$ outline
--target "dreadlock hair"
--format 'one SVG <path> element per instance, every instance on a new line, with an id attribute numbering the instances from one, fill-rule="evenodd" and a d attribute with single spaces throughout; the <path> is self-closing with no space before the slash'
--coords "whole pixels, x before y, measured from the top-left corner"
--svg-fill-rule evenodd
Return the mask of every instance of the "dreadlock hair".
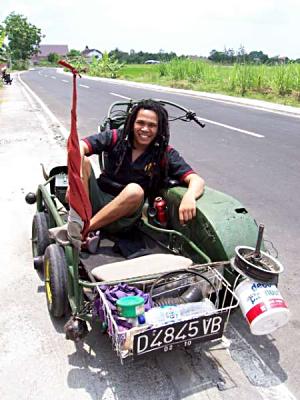
<path id="1" fill-rule="evenodd" d="M 134 125 L 138 112 L 142 109 L 154 111 L 158 118 L 158 128 L 156 137 L 149 146 L 149 150 L 151 151 L 151 157 L 149 175 L 150 178 L 149 191 L 155 193 L 159 187 L 163 185 L 168 175 L 168 167 L 167 158 L 164 156 L 168 145 L 170 136 L 169 129 L 168 115 L 167 111 L 160 102 L 150 99 L 146 99 L 140 101 L 132 106 L 125 121 L 122 140 L 118 144 L 117 150 L 119 154 L 119 156 L 116 169 L 114 173 L 116 176 L 124 160 L 127 151 L 129 147 L 134 147 Z"/>

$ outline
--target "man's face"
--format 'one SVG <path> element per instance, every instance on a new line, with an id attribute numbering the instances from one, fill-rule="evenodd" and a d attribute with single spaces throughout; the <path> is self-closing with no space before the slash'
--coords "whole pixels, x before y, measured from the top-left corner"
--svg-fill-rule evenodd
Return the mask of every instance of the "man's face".
<path id="1" fill-rule="evenodd" d="M 139 109 L 136 119 L 134 123 L 134 144 L 135 148 L 140 148 L 144 147 L 145 148 L 154 140 L 157 135 L 158 127 L 158 116 L 154 111 L 145 109 Z"/>

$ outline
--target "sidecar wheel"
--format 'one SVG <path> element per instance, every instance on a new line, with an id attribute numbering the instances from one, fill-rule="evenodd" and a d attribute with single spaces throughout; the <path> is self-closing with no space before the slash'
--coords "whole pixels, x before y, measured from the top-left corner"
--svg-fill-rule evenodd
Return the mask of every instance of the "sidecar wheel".
<path id="1" fill-rule="evenodd" d="M 65 256 L 64 251 L 62 247 L 56 244 L 52 244 L 47 247 L 44 257 L 44 266 L 45 288 L 48 309 L 51 315 L 58 318 L 63 317 L 66 313 L 68 309 L 67 282 L 67 265 Z"/>

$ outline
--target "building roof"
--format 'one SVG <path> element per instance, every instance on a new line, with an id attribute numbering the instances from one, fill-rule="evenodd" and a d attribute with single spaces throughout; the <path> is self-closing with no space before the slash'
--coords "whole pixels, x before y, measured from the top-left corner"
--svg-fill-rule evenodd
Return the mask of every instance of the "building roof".
<path id="1" fill-rule="evenodd" d="M 68 45 L 50 45 L 52 44 L 46 45 L 47 44 L 43 45 L 40 45 L 39 48 L 39 52 L 37 55 L 40 57 L 46 57 L 51 53 L 55 53 L 62 56 L 66 55 L 69 51 L 68 49 Z"/>
<path id="2" fill-rule="evenodd" d="M 96 52 L 102 55 L 103 53 L 97 49 L 90 49 L 87 45 L 84 50 L 80 53 L 84 56 L 88 56 L 90 54 L 88 53 L 95 52 Z"/>

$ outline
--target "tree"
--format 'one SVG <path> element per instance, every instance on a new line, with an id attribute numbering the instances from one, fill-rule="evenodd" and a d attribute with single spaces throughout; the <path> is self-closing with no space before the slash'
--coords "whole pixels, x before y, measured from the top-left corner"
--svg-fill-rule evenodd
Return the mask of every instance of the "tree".
<path id="1" fill-rule="evenodd" d="M 48 57 L 47 58 L 50 63 L 55 63 L 55 64 L 59 61 L 60 57 L 57 53 L 49 53 Z"/>
<path id="2" fill-rule="evenodd" d="M 41 30 L 34 25 L 30 24 L 27 20 L 27 18 L 20 14 L 15 14 L 13 11 L 3 22 L 5 31 L 8 39 L 8 49 L 10 53 L 13 60 L 21 60 L 25 61 L 29 59 L 34 54 L 38 53 L 39 45 L 42 37 Z"/>
<path id="3" fill-rule="evenodd" d="M 109 57 L 113 59 L 117 60 L 121 63 L 126 62 L 124 63 L 128 62 L 129 56 L 129 54 L 120 50 L 117 48 L 109 52 Z M 135 53 L 133 51 L 132 55 L 134 58 Z"/>
<path id="4" fill-rule="evenodd" d="M 247 54 L 244 46 L 241 44 L 237 52 L 236 57 L 237 63 L 243 63 L 245 64 L 247 60 L 248 55 Z"/>
<path id="5" fill-rule="evenodd" d="M 5 50 L 4 45 L 5 35 L 5 31 L 1 29 L 1 25 L 0 27 L 0 57 L 3 57 L 4 55 Z"/>
<path id="6" fill-rule="evenodd" d="M 218 50 L 213 49 L 210 53 L 208 59 L 214 62 L 224 62 L 224 61 L 226 57 L 224 52 L 216 51 Z"/>
<path id="7" fill-rule="evenodd" d="M 67 55 L 69 57 L 77 57 L 81 56 L 81 52 L 80 51 L 75 49 L 71 49 Z"/>
<path id="8" fill-rule="evenodd" d="M 176 57 L 176 53 L 172 52 L 168 53 L 161 49 L 158 53 L 150 53 L 141 51 L 137 52 L 131 48 L 130 53 L 124 52 L 117 48 L 109 52 L 109 56 L 116 60 L 117 60 L 121 63 L 136 64 L 141 64 L 148 60 L 155 60 L 165 62 L 167 62 Z"/>
<path id="9" fill-rule="evenodd" d="M 0 63 L 6 62 L 10 67 L 9 59 L 10 61 L 10 57 L 9 52 L 6 45 L 4 43 L 6 37 L 6 33 L 3 27 L 3 26 L 0 25 Z"/>
<path id="10" fill-rule="evenodd" d="M 0 26 L 0 49 L 1 49 L 4 43 L 5 38 L 6 34 L 4 29 Z"/>
<path id="11" fill-rule="evenodd" d="M 266 63 L 268 60 L 268 55 L 265 54 L 261 51 L 251 51 L 248 55 L 250 62 L 259 63 Z"/>
<path id="12" fill-rule="evenodd" d="M 233 64 L 235 60 L 235 53 L 234 49 L 231 48 L 227 49 L 225 47 L 224 52 L 224 56 L 225 54 L 224 60 L 225 62 L 229 62 L 229 63 Z"/>

